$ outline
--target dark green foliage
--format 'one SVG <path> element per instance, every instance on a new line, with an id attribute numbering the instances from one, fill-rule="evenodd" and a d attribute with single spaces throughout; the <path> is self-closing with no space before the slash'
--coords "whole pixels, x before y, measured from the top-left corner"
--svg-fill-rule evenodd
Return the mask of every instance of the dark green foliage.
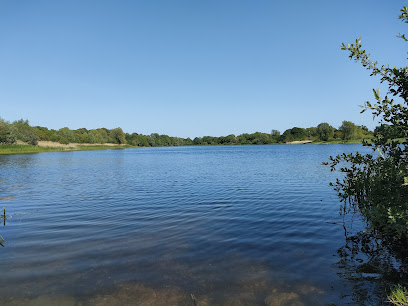
<path id="1" fill-rule="evenodd" d="M 112 142 L 112 143 L 119 144 L 125 144 L 126 142 L 126 138 L 125 134 L 121 128 L 115 128 L 110 131 L 109 136 Z"/>
<path id="2" fill-rule="evenodd" d="M 317 135 L 319 139 L 323 141 L 327 141 L 332 138 L 333 138 L 334 134 L 334 130 L 335 130 L 332 126 L 325 122 L 321 123 L 317 126 Z"/>
<path id="3" fill-rule="evenodd" d="M 88 130 L 84 128 L 82 128 L 72 131 L 74 132 L 75 138 L 78 143 L 90 143 L 89 134 L 88 135 Z"/>
<path id="4" fill-rule="evenodd" d="M 408 81 L 408 67 L 396 68 L 390 68 L 385 65 L 378 67 L 377 62 L 370 61 L 369 56 L 362 48 L 360 39 L 356 39 L 356 44 L 342 45 L 342 49 L 350 51 L 350 58 L 360 62 L 367 69 L 371 71 L 371 75 L 379 75 L 382 82 L 388 84 L 389 96 L 400 99 L 399 103 L 395 103 L 394 99 L 387 96 L 381 98 L 379 90 L 373 90 L 375 103 L 366 102 L 363 112 L 368 110 L 372 112 L 373 116 L 379 118 L 381 125 L 376 129 L 371 143 L 364 144 L 373 148 L 373 153 L 364 155 L 358 153 L 354 154 L 343 154 L 330 159 L 331 170 L 338 168 L 345 174 L 344 179 L 336 181 L 334 185 L 343 202 L 343 214 L 351 210 L 359 212 L 367 223 L 369 229 L 385 243 L 393 247 L 408 249 L 408 188 L 407 184 L 408 170 Z M 351 137 L 357 128 L 354 124 L 344 121 L 342 125 L 343 139 Z M 406 6 L 400 18 L 407 22 Z"/>
<path id="5" fill-rule="evenodd" d="M 95 130 L 91 130 L 88 132 L 88 136 L 89 142 L 95 144 L 95 143 L 102 144 L 107 142 L 107 135 L 105 131 Z"/>
<path id="6" fill-rule="evenodd" d="M 83 144 L 102 144 L 106 143 L 123 144 L 142 147 L 173 146 L 212 145 L 254 145 L 272 144 L 292 141 L 297 140 L 317 140 L 317 127 L 310 127 L 305 129 L 297 127 L 287 130 L 282 136 L 278 130 L 272 130 L 270 134 L 267 133 L 257 132 L 251 134 L 245 133 L 236 136 L 233 134 L 218 137 L 210 136 L 197 137 L 193 139 L 176 137 L 155 133 L 148 135 L 144 135 L 136 133 L 129 134 L 125 134 L 121 128 L 117 128 L 110 130 L 105 128 L 101 128 L 90 130 L 83 128 L 72 130 L 67 127 L 56 130 L 40 126 L 30 127 L 27 121 L 21 120 L 12 124 L 21 127 L 19 130 L 25 132 L 19 134 L 20 139 L 27 142 L 29 138 L 20 135 L 31 135 L 31 139 L 45 141 L 58 142 L 62 144 L 76 143 Z M 11 128 L 13 126 L 3 120 L 0 131 L 3 131 L 3 140 L 8 135 L 7 142 L 15 141 L 16 135 Z M 37 142 L 28 142 L 32 144 Z M 340 136 L 342 132 L 338 132 Z"/>
<path id="7" fill-rule="evenodd" d="M 306 136 L 308 139 L 312 139 L 318 137 L 318 128 L 316 127 L 310 127 L 305 129 Z"/>
<path id="8" fill-rule="evenodd" d="M 15 143 L 16 139 L 14 135 L 12 135 L 11 130 L 10 123 L 7 122 L 0 118 L 0 144 L 11 144 Z"/>
<path id="9" fill-rule="evenodd" d="M 65 127 L 58 130 L 59 141 L 58 139 L 58 141 L 63 144 L 74 143 L 78 142 L 74 132 L 67 127 Z"/>
<path id="10" fill-rule="evenodd" d="M 24 120 L 23 119 L 15 121 L 11 124 L 11 132 L 17 140 L 19 140 L 27 143 L 33 145 L 37 145 L 38 141 L 38 136 L 36 132 L 36 129 L 30 126 L 28 120 Z"/>
<path id="11" fill-rule="evenodd" d="M 50 140 L 52 133 L 49 129 L 45 127 L 35 126 L 34 128 L 37 135 L 39 139 L 39 140 L 44 141 L 50 141 Z"/>
<path id="12" fill-rule="evenodd" d="M 357 133 L 357 129 L 358 127 L 353 123 L 349 121 L 343 121 L 341 127 L 340 125 L 339 129 L 342 133 L 342 139 L 345 140 L 356 139 Z"/>
<path id="13" fill-rule="evenodd" d="M 275 129 L 272 129 L 271 132 L 271 137 L 279 137 L 280 135 L 280 131 Z"/>
<path id="14" fill-rule="evenodd" d="M 281 135 L 280 140 L 283 142 L 289 142 L 294 141 L 305 140 L 306 138 L 306 130 L 302 128 L 297 127 L 293 127 L 293 128 L 287 130 Z"/>

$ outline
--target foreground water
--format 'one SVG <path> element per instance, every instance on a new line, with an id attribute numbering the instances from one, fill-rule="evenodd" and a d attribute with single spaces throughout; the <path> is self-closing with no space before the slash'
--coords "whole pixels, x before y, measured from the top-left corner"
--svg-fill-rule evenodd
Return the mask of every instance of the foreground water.
<path id="1" fill-rule="evenodd" d="M 0 228 L 0 233 L 6 240 L 5 247 L 0 249 L 0 304 L 60 305 L 113 305 L 117 304 L 152 305 L 274 305 L 317 305 L 350 303 L 351 287 L 341 274 L 336 252 L 345 242 L 339 212 L 339 200 L 329 184 L 337 175 L 321 164 L 331 155 L 365 149 L 358 145 L 269 145 L 255 146 L 177 147 L 34 154 L 30 155 L 0 156 L 0 178 L 8 183 L 0 185 L 1 197 L 15 196 L 1 203 L 6 206 L 8 218 L 6 226 Z"/>

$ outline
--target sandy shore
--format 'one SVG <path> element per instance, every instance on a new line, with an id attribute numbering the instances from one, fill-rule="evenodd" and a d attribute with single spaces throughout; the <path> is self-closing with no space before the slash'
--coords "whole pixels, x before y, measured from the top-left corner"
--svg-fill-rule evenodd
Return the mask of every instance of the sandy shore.
<path id="1" fill-rule="evenodd" d="M 311 140 L 305 140 L 301 141 L 296 141 L 288 142 L 285 144 L 301 144 L 310 143 L 313 141 Z"/>
<path id="2" fill-rule="evenodd" d="M 116 144 L 109 143 L 99 144 L 81 143 L 77 143 L 61 144 L 57 142 L 47 141 L 38 141 L 38 146 L 41 147 L 45 147 L 64 148 L 76 148 L 79 146 L 119 146 Z"/>

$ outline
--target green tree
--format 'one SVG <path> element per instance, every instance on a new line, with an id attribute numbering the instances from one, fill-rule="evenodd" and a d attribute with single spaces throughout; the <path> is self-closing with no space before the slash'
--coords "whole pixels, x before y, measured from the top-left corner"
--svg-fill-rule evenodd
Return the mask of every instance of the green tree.
<path id="1" fill-rule="evenodd" d="M 293 127 L 293 128 L 286 130 L 281 136 L 280 140 L 284 142 L 288 142 L 300 140 L 304 140 L 306 137 L 306 133 L 305 129 L 297 127 Z"/>
<path id="2" fill-rule="evenodd" d="M 75 136 L 75 137 L 79 143 L 89 143 L 90 141 L 89 137 L 88 130 L 84 128 L 81 128 L 73 131 Z"/>
<path id="3" fill-rule="evenodd" d="M 18 140 L 22 140 L 20 141 L 26 142 L 32 145 L 37 145 L 39 137 L 38 136 L 35 129 L 29 125 L 29 124 L 28 120 L 27 120 L 19 119 L 21 120 L 14 121 L 11 126 L 11 132 L 15 137 Z"/>
<path id="4" fill-rule="evenodd" d="M 146 136 L 142 135 L 138 135 L 137 142 L 138 140 L 138 146 L 144 147 L 148 147 L 150 146 Z"/>
<path id="5" fill-rule="evenodd" d="M 349 121 L 343 121 L 341 127 L 340 125 L 339 129 L 342 133 L 342 138 L 343 140 L 347 140 L 356 139 L 357 133 L 357 128 L 358 128 L 353 122 Z"/>
<path id="6" fill-rule="evenodd" d="M 37 135 L 39 139 L 39 140 L 44 141 L 50 141 L 51 135 L 52 137 L 53 132 L 48 129 L 49 128 L 39 126 L 35 126 L 34 128 Z"/>
<path id="7" fill-rule="evenodd" d="M 271 137 L 279 137 L 280 135 L 280 131 L 275 129 L 272 129 L 271 132 Z"/>
<path id="8" fill-rule="evenodd" d="M 380 76 L 381 82 L 388 85 L 388 94 L 384 97 L 380 95 L 380 90 L 373 89 L 375 103 L 366 102 L 362 111 L 371 111 L 374 117 L 379 119 L 381 127 L 377 129 L 371 143 L 364 142 L 364 145 L 373 147 L 373 154 L 343 154 L 330 158 L 331 170 L 339 168 L 345 175 L 344 179 L 338 179 L 334 185 L 342 201 L 342 212 L 358 211 L 367 223 L 367 230 L 376 237 L 381 238 L 382 243 L 396 247 L 406 253 L 408 249 L 408 187 L 407 183 L 408 171 L 407 167 L 408 161 L 408 67 L 392 68 L 386 65 L 379 66 L 377 62 L 372 61 L 369 54 L 362 48 L 361 40 L 357 39 L 354 44 L 342 45 L 342 49 L 350 52 L 350 58 L 360 62 L 362 66 L 369 70 L 373 76 Z M 408 23 L 407 7 L 403 7 L 399 18 Z M 346 139 L 353 133 L 347 131 Z M 403 34 L 401 37 L 404 41 L 408 40 Z M 349 166 L 344 166 L 345 161 Z"/>
<path id="9" fill-rule="evenodd" d="M 201 145 L 202 143 L 202 138 L 198 137 L 195 137 L 193 140 L 193 144 L 196 145 Z"/>
<path id="10" fill-rule="evenodd" d="M 95 130 L 99 136 L 98 137 L 98 143 L 104 144 L 102 143 L 108 143 L 110 141 L 109 136 L 109 130 L 105 128 L 99 128 Z"/>
<path id="11" fill-rule="evenodd" d="M 58 132 L 59 138 L 60 136 L 59 142 L 65 144 L 78 142 L 76 137 L 73 131 L 68 128 L 69 127 L 65 127 L 58 130 Z"/>
<path id="12" fill-rule="evenodd" d="M 0 118 L 0 144 L 11 144 L 15 143 L 16 139 L 14 135 L 12 135 L 11 130 L 10 123 Z"/>
<path id="13" fill-rule="evenodd" d="M 188 137 L 189 138 L 184 139 L 183 144 L 183 145 L 188 146 L 189 146 L 193 145 L 193 141 L 192 139 Z"/>
<path id="14" fill-rule="evenodd" d="M 118 127 L 119 128 L 112 129 L 109 134 L 109 136 L 112 140 L 113 143 L 118 144 L 125 144 L 126 142 L 126 136 L 122 129 Z"/>
<path id="15" fill-rule="evenodd" d="M 329 139 L 333 138 L 334 134 L 334 128 L 329 124 L 325 122 L 321 123 L 317 126 L 317 134 L 320 140 L 324 141 L 328 141 Z"/>
<path id="16" fill-rule="evenodd" d="M 310 127 L 305 129 L 307 139 L 308 137 L 309 139 L 318 137 L 318 131 L 317 127 Z"/>

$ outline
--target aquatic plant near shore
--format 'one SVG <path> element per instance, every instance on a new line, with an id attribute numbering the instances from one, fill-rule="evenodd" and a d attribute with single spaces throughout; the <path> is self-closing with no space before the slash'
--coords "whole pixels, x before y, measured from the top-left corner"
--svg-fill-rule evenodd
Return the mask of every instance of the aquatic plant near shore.
<path id="1" fill-rule="evenodd" d="M 408 290 L 400 285 L 396 286 L 397 287 L 392 288 L 391 293 L 388 297 L 388 300 L 391 304 L 399 306 L 408 306 Z"/>
<path id="2" fill-rule="evenodd" d="M 343 203 L 342 213 L 347 213 L 351 211 L 359 212 L 367 224 L 368 229 L 385 243 L 396 249 L 408 249 L 408 187 L 405 183 L 408 173 L 408 141 L 406 137 L 408 133 L 408 67 L 390 68 L 386 65 L 379 66 L 377 62 L 370 60 L 370 56 L 362 47 L 360 37 L 352 44 L 342 44 L 341 49 L 350 52 L 349 58 L 361 62 L 362 66 L 371 71 L 371 76 L 380 75 L 382 83 L 388 83 L 388 93 L 391 97 L 381 97 L 379 89 L 373 89 L 375 103 L 366 102 L 362 111 L 371 111 L 374 118 L 378 118 L 381 124 L 380 128 L 376 129 L 371 143 L 364 142 L 364 146 L 370 146 L 374 151 L 370 154 L 342 154 L 335 157 L 330 157 L 330 161 L 326 164 L 330 165 L 332 171 L 338 169 L 346 175 L 342 180 L 338 179 L 333 185 Z M 399 17 L 404 23 L 408 23 L 408 8 L 404 6 Z M 408 41 L 404 35 L 400 36 L 404 41 Z M 398 103 L 394 99 L 399 99 L 402 103 Z"/>
<path id="3" fill-rule="evenodd" d="M 3 206 L 3 215 L 0 216 L 0 218 L 3 218 L 4 222 L 4 227 L 6 224 L 6 213 L 5 206 Z M 0 235 L 0 244 L 3 248 L 4 246 L 3 242 L 4 243 L 5 242 L 4 238 Z M 6 200 L 14 197 L 8 196 L 10 197 L 0 198 L 0 200 Z M 7 184 L 7 183 L 0 179 L 0 183 Z"/>

